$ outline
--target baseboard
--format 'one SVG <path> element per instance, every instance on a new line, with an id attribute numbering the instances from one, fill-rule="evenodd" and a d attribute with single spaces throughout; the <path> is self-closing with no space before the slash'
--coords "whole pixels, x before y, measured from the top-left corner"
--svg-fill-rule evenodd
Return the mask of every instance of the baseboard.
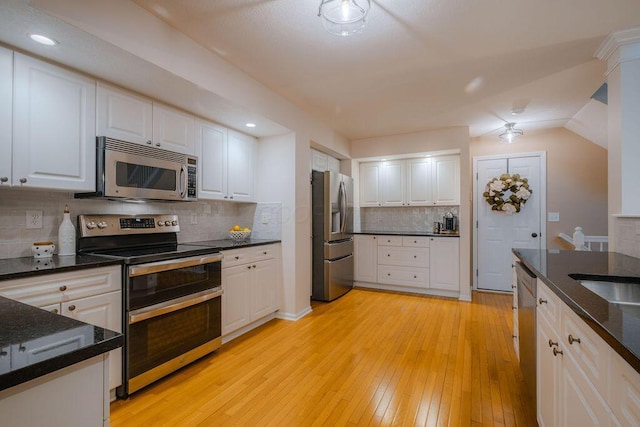
<path id="1" fill-rule="evenodd" d="M 301 311 L 295 314 L 288 313 L 282 312 L 281 311 L 277 313 L 276 318 L 286 320 L 292 321 L 296 321 L 299 320 L 307 315 L 312 312 L 312 310 L 311 306 L 307 307 Z"/>

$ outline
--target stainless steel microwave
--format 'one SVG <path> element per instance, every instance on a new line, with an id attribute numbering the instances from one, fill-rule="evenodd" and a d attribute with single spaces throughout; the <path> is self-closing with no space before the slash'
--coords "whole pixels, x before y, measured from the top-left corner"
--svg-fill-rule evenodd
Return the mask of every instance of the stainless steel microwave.
<path id="1" fill-rule="evenodd" d="M 89 193 L 76 193 L 75 198 L 100 197 L 114 199 L 157 200 L 176 201 L 197 201 L 197 157 L 129 142 L 122 141 L 102 136 L 97 138 L 97 144 L 96 191 Z"/>

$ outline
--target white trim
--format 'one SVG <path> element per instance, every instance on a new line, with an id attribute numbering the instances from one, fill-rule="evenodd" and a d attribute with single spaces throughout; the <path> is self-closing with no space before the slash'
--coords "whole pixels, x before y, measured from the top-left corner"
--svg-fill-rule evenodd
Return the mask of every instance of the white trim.
<path id="1" fill-rule="evenodd" d="M 439 296 L 455 298 L 460 298 L 460 293 L 453 291 L 446 291 L 426 288 L 422 288 L 406 286 L 399 286 L 395 285 L 366 282 L 355 282 L 353 287 L 364 289 L 371 289 L 389 291 L 422 295 L 429 296 Z"/>
<path id="2" fill-rule="evenodd" d="M 478 184 L 477 176 L 478 170 L 478 161 L 516 158 L 527 157 L 540 157 L 540 188 L 537 190 L 540 195 L 540 219 L 541 249 L 545 250 L 547 246 L 546 213 L 547 209 L 546 194 L 546 183 L 547 179 L 546 160 L 546 151 L 540 151 L 538 152 L 512 153 L 500 155 L 478 156 L 473 156 L 472 191 L 473 206 L 472 210 L 473 214 L 472 223 L 473 234 L 472 273 L 472 290 L 479 290 L 477 286 L 477 281 L 478 277 L 476 273 L 478 266 L 478 240 L 476 223 L 478 216 L 478 201 L 476 197 Z"/>
<path id="3" fill-rule="evenodd" d="M 275 317 L 279 319 L 287 320 L 291 321 L 295 321 L 299 320 L 307 315 L 312 312 L 312 310 L 311 306 L 307 307 L 301 311 L 295 314 L 286 313 L 282 312 L 278 312 L 278 313 Z"/>

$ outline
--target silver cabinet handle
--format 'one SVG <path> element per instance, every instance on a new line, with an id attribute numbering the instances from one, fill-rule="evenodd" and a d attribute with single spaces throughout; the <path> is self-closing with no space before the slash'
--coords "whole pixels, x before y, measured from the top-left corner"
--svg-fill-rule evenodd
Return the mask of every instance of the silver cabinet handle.
<path id="1" fill-rule="evenodd" d="M 2 177 L 0 177 L 0 181 L 1 183 L 5 183 L 8 182 L 8 177 L 4 176 Z"/>
<path id="2" fill-rule="evenodd" d="M 161 143 L 157 142 L 155 145 L 158 147 L 162 146 L 161 145 Z"/>
<path id="3" fill-rule="evenodd" d="M 27 178 L 20 178 L 19 181 L 21 184 L 25 184 L 27 182 Z"/>
<path id="4" fill-rule="evenodd" d="M 65 285 L 61 285 L 63 286 L 60 286 L 59 290 L 62 292 L 66 291 L 67 290 L 67 286 Z"/>
<path id="5" fill-rule="evenodd" d="M 581 343 L 581 339 L 579 338 L 574 338 L 570 333 L 568 336 L 568 341 L 571 346 L 574 342 L 575 342 L 579 344 Z"/>
<path id="6" fill-rule="evenodd" d="M 547 304 L 547 300 L 545 300 L 541 298 L 540 297 L 538 301 L 540 305 L 545 304 Z"/>
<path id="7" fill-rule="evenodd" d="M 75 305 L 71 305 L 68 307 L 69 311 L 73 311 L 77 308 L 76 307 Z"/>
<path id="8" fill-rule="evenodd" d="M 552 339 L 549 339 L 548 342 L 549 347 L 555 347 L 553 346 L 557 347 L 558 345 L 558 343 L 557 342 L 553 342 Z"/>
<path id="9" fill-rule="evenodd" d="M 558 354 L 563 355 L 563 351 L 556 349 L 558 348 L 553 348 L 553 352 L 554 356 L 557 356 Z"/>
<path id="10" fill-rule="evenodd" d="M 51 310 L 51 313 L 56 314 L 60 313 L 58 312 L 60 311 L 56 308 L 55 308 Z"/>
<path id="11" fill-rule="evenodd" d="M 151 145 L 152 143 L 152 141 L 151 140 L 147 140 L 146 143 L 146 144 Z"/>

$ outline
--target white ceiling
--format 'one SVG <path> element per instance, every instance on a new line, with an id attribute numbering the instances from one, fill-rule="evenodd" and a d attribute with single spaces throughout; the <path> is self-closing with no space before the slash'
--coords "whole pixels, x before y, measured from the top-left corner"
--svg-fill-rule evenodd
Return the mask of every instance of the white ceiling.
<path id="1" fill-rule="evenodd" d="M 640 2 L 636 0 L 486 0 L 480 1 L 424 0 L 373 0 L 366 32 L 348 37 L 333 36 L 324 31 L 317 16 L 319 0 L 132 0 L 172 26 L 227 60 L 351 139 L 454 126 L 469 126 L 471 135 L 476 136 L 495 131 L 507 121 L 521 122 L 524 128 L 562 126 L 588 102 L 590 96 L 604 81 L 605 65 L 592 58 L 595 51 L 608 32 L 640 24 Z M 524 113 L 514 118 L 510 113 L 513 107 L 525 107 Z"/>
<path id="2" fill-rule="evenodd" d="M 345 38 L 325 33 L 317 16 L 318 0 L 131 0 L 242 70 L 351 140 L 453 126 L 469 126 L 471 136 L 498 133 L 506 121 L 513 121 L 526 130 L 566 125 L 587 103 L 593 92 L 604 82 L 605 65 L 592 56 L 608 32 L 640 25 L 640 0 L 373 0 L 366 32 Z M 214 95 L 203 96 L 201 89 L 141 60 L 27 5 L 29 0 L 1 0 L 0 5 L 0 41 L 68 65 L 186 108 L 189 98 L 198 98 L 199 114 L 241 130 L 248 111 Z M 56 29 L 65 47 L 54 52 L 32 46 L 23 35 L 28 28 Z M 262 117 L 254 118 L 265 127 L 248 132 L 258 136 L 282 133 L 287 129 Z M 511 117 L 512 108 L 524 107 L 524 113 Z"/>

